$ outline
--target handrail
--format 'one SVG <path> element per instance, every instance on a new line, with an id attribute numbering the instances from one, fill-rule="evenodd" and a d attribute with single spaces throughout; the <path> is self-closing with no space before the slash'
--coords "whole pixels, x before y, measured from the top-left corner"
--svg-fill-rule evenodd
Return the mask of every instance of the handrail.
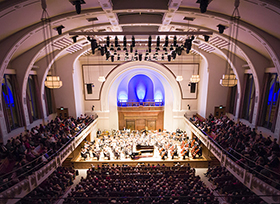
<path id="1" fill-rule="evenodd" d="M 280 176 L 280 174 L 275 171 L 272 170 L 267 168 L 264 166 L 263 166 L 256 164 L 256 162 L 241 154 L 235 150 L 230 147 L 230 149 L 236 153 L 240 156 L 246 159 L 247 160 L 248 160 L 256 165 L 260 166 L 260 167 L 269 171 L 273 173 L 274 174 L 278 174 L 276 175 Z"/>
<path id="2" fill-rule="evenodd" d="M 16 171 L 23 168 L 23 167 L 27 166 L 40 159 L 42 155 L 39 156 L 35 159 L 20 167 L 11 171 L 12 172 L 9 172 L 0 176 L 0 181 L 2 178 L 3 177 L 4 177 L 15 172 Z M 52 151 L 53 150 L 49 150 L 49 151 L 44 154 L 46 154 Z"/>
<path id="3" fill-rule="evenodd" d="M 49 156 L 47 164 L 54 156 L 55 156 L 64 149 L 68 145 L 86 128 L 94 121 L 97 117 L 94 119 L 90 119 L 87 125 L 86 125 L 80 130 L 69 140 L 59 149 L 51 155 Z M 30 172 L 34 171 L 39 166 L 45 163 L 44 161 L 43 161 L 31 169 L 26 172 L 23 173 L 17 176 L 17 178 L 19 178 L 25 175 Z M 0 187 L 3 186 L 10 184 L 14 180 L 10 180 L 6 182 L 1 184 Z M 34 160 L 35 161 L 29 162 L 31 163 L 38 160 L 44 155 L 46 154 L 46 153 L 39 156 L 39 157 Z M 18 170 L 24 168 L 26 165 L 23 166 L 17 169 Z M 14 172 L 14 171 L 6 174 L 4 175 L 9 175 Z M 48 153 L 54 150 L 49 150 L 50 151 L 46 152 Z M 9 188 L 11 187 L 13 186 L 9 186 Z M 15 183 L 14 185 L 16 185 Z"/>
<path id="4" fill-rule="evenodd" d="M 194 121 L 190 118 L 189 121 L 198 129 L 212 141 L 210 142 L 212 142 L 219 148 L 227 155 L 232 158 L 235 158 L 237 162 L 237 160 L 239 160 L 222 147 L 210 136 L 202 130 L 195 125 Z M 246 167 L 254 172 L 255 172 L 259 175 L 260 175 L 265 178 L 271 181 L 272 182 L 277 184 L 280 185 L 280 183 L 279 183 L 264 175 L 259 172 L 258 172 L 247 165 L 241 161 L 239 162 L 241 163 Z M 186 119 L 189 119 L 185 116 L 187 115 L 184 115 Z M 246 157 L 242 155 L 244 157 L 247 159 Z M 268 171 L 269 169 L 266 168 Z M 266 181 L 263 182 L 267 183 Z M 273 173 L 275 172 L 273 171 L 272 171 Z M 264 168 L 266 167 L 262 167 Z M 278 175 L 280 175 L 279 173 Z"/>

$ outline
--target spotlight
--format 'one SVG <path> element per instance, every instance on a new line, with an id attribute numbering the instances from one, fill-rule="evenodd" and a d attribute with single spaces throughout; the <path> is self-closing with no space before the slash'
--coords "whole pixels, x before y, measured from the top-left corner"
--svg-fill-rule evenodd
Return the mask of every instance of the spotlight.
<path id="1" fill-rule="evenodd" d="M 204 34 L 204 38 L 205 42 L 208 42 L 210 37 L 211 36 L 205 35 Z"/>
<path id="2" fill-rule="evenodd" d="M 74 6 L 75 4 L 76 13 L 79 14 L 81 13 L 81 4 L 85 4 L 85 1 L 83 0 L 69 0 Z"/>
<path id="3" fill-rule="evenodd" d="M 117 55 L 117 51 L 115 49 L 114 51 L 114 55 Z"/>
<path id="4" fill-rule="evenodd" d="M 162 60 L 164 60 L 164 54 L 162 54 Z"/>
<path id="5" fill-rule="evenodd" d="M 148 47 L 150 48 L 152 44 L 151 40 L 152 41 L 151 35 L 150 37 L 149 35 L 148 42 Z"/>
<path id="6" fill-rule="evenodd" d="M 139 61 L 142 61 L 142 54 L 139 54 Z"/>
<path id="7" fill-rule="evenodd" d="M 78 36 L 77 35 L 72 37 L 73 43 L 76 43 L 77 42 L 77 38 Z"/>
<path id="8" fill-rule="evenodd" d="M 104 45 L 104 52 L 105 54 L 108 50 L 107 51 L 107 47 L 108 46 Z"/>
<path id="9" fill-rule="evenodd" d="M 91 39 L 91 44 L 92 54 L 95 54 L 95 50 L 98 46 L 97 45 L 96 39 Z"/>
<path id="10" fill-rule="evenodd" d="M 165 55 L 168 55 L 167 49 L 165 52 Z"/>
<path id="11" fill-rule="evenodd" d="M 114 62 L 114 55 L 111 55 L 111 62 Z"/>
<path id="12" fill-rule="evenodd" d="M 220 24 L 218 25 L 217 26 L 220 34 L 224 34 L 223 33 L 226 28 L 226 26 Z"/>
<path id="13" fill-rule="evenodd" d="M 127 51 L 127 48 L 125 47 L 122 49 L 125 51 Z"/>
<path id="14" fill-rule="evenodd" d="M 133 45 L 131 43 L 130 48 L 130 52 L 133 53 Z"/>
<path id="15" fill-rule="evenodd" d="M 168 47 L 168 36 L 166 36 L 165 41 L 165 47 Z"/>
<path id="16" fill-rule="evenodd" d="M 61 25 L 59 26 L 55 28 L 54 28 L 58 33 L 58 35 L 61 35 L 62 33 L 62 29 L 65 28 L 63 25 Z"/>
<path id="17" fill-rule="evenodd" d="M 130 54 L 126 51 L 125 55 L 128 56 Z"/>
<path id="18" fill-rule="evenodd" d="M 107 35 L 106 42 L 107 47 L 111 46 L 110 45 L 110 37 L 108 36 Z"/>
<path id="19" fill-rule="evenodd" d="M 147 61 L 148 60 L 148 56 L 145 56 L 144 60 Z"/>
<path id="20" fill-rule="evenodd" d="M 132 47 L 135 47 L 135 38 L 136 37 L 132 36 Z"/>
<path id="21" fill-rule="evenodd" d="M 151 53 L 151 47 L 149 47 L 149 53 Z"/>
<path id="22" fill-rule="evenodd" d="M 200 0 L 200 9 L 201 13 L 205 13 L 207 10 L 208 4 L 208 0 Z"/>
<path id="23" fill-rule="evenodd" d="M 114 47 L 113 44 L 111 44 L 110 51 L 114 51 Z"/>
<path id="24" fill-rule="evenodd" d="M 118 54 L 117 59 L 119 62 L 120 58 L 120 54 Z"/>
<path id="25" fill-rule="evenodd" d="M 181 45 L 180 47 L 176 47 L 176 53 L 180 56 L 182 54 Z"/>
<path id="26" fill-rule="evenodd" d="M 135 52 L 135 56 L 138 55 L 138 51 L 136 50 Z"/>
<path id="27" fill-rule="evenodd" d="M 87 40 L 90 41 L 91 41 L 91 39 L 88 35 L 87 37 Z"/>
<path id="28" fill-rule="evenodd" d="M 190 50 L 188 49 L 186 49 L 186 53 L 189 54 Z"/>
<path id="29" fill-rule="evenodd" d="M 116 35 L 115 38 L 115 47 L 118 47 L 118 39 Z"/>
<path id="30" fill-rule="evenodd" d="M 149 53 L 148 49 L 147 51 L 146 49 L 146 55 L 150 54 Z"/>
<path id="31" fill-rule="evenodd" d="M 173 51 L 173 45 L 171 43 L 170 50 L 171 51 Z"/>
<path id="32" fill-rule="evenodd" d="M 177 45 L 177 37 L 175 35 L 174 37 L 173 44 L 175 48 Z"/>
<path id="33" fill-rule="evenodd" d="M 101 56 L 104 56 L 105 50 L 104 46 L 103 48 L 102 46 L 100 50 Z"/>
<path id="34" fill-rule="evenodd" d="M 124 36 L 123 41 L 123 46 L 125 49 L 127 45 L 126 36 Z"/>
<path id="35" fill-rule="evenodd" d="M 165 45 L 164 44 L 163 50 L 166 51 L 167 51 L 167 49 Z"/>
<path id="36" fill-rule="evenodd" d="M 172 51 L 171 54 L 171 55 L 174 61 L 176 58 L 176 51 Z"/>
<path id="37" fill-rule="evenodd" d="M 196 38 L 192 35 L 191 38 L 192 41 Z"/>
<path id="38" fill-rule="evenodd" d="M 189 50 L 191 50 L 192 44 L 192 39 L 186 39 L 185 42 L 184 47 L 188 49 Z"/>
<path id="39" fill-rule="evenodd" d="M 107 61 L 110 57 L 110 52 L 108 50 L 106 53 L 106 59 Z"/>
<path id="40" fill-rule="evenodd" d="M 121 49 L 119 45 L 118 46 L 117 50 L 120 51 L 121 51 Z"/>
<path id="41" fill-rule="evenodd" d="M 169 63 L 171 60 L 171 55 L 169 55 L 167 57 Z"/>
<path id="42" fill-rule="evenodd" d="M 157 42 L 156 45 L 158 49 L 160 45 L 160 37 L 158 35 L 157 40 Z"/>

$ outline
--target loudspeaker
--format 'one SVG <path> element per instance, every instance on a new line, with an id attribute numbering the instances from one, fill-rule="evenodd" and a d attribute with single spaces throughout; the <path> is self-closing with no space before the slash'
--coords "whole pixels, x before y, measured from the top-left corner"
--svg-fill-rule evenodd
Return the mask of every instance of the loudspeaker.
<path id="1" fill-rule="evenodd" d="M 191 82 L 190 93 L 195 93 L 196 85 L 196 83 L 192 83 Z"/>
<path id="2" fill-rule="evenodd" d="M 87 88 L 87 94 L 92 94 L 92 84 L 86 84 Z"/>

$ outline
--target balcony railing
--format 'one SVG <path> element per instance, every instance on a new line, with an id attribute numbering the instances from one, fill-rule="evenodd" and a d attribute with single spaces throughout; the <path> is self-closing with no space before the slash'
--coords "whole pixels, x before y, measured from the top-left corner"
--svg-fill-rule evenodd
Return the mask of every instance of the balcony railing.
<path id="1" fill-rule="evenodd" d="M 240 165 L 235 162 L 239 159 L 224 149 L 206 133 L 197 127 L 185 116 L 185 121 L 187 125 L 190 129 L 201 141 L 211 152 L 220 162 L 222 166 L 226 167 L 235 177 L 253 192 L 261 197 L 265 201 L 268 203 L 280 203 L 280 191 L 274 187 L 263 180 L 264 179 L 269 179 L 269 181 L 273 183 L 270 184 L 279 184 L 275 181 L 261 174 L 243 162 L 240 163 Z M 241 154 L 238 155 L 241 157 Z M 279 174 L 275 172 L 274 173 Z"/>
<path id="2" fill-rule="evenodd" d="M 82 129 L 70 140 L 65 144 L 56 152 L 51 155 L 48 159 L 48 162 L 42 162 L 37 165 L 29 170 L 18 176 L 18 178 L 26 178 L 6 190 L 0 193 L 0 204 L 11 204 L 15 203 L 29 193 L 44 181 L 48 176 L 52 174 L 58 166 L 61 166 L 64 161 L 78 146 L 93 130 L 97 126 L 98 118 L 92 120 Z M 8 185 L 8 183 L 1 183 L 0 185 Z M 17 169 L 13 171 L 19 171 Z M 31 161 L 34 162 L 36 161 Z"/>

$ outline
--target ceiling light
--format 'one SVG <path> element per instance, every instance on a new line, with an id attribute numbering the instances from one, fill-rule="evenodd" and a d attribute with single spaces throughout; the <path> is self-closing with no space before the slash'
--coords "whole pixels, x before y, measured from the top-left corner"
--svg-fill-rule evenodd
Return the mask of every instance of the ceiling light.
<path id="1" fill-rule="evenodd" d="M 136 37 L 132 36 L 132 47 L 135 47 L 135 38 Z"/>
<path id="2" fill-rule="evenodd" d="M 168 47 L 168 36 L 166 36 L 165 41 L 165 47 Z"/>
<path id="3" fill-rule="evenodd" d="M 100 82 L 104 82 L 106 80 L 104 76 L 99 76 L 98 81 Z"/>
<path id="4" fill-rule="evenodd" d="M 208 42 L 210 37 L 211 36 L 205 35 L 204 34 L 204 38 L 205 42 Z"/>
<path id="5" fill-rule="evenodd" d="M 174 36 L 173 43 L 174 47 L 178 46 L 177 45 L 177 38 L 178 37 Z"/>
<path id="6" fill-rule="evenodd" d="M 125 49 L 127 45 L 126 36 L 124 36 L 123 41 L 123 46 Z"/>
<path id="7" fill-rule="evenodd" d="M 77 38 L 78 36 L 77 35 L 72 37 L 73 43 L 76 43 L 77 42 Z"/>
<path id="8" fill-rule="evenodd" d="M 220 24 L 218 25 L 217 26 L 220 34 L 223 34 L 224 31 L 227 27 L 223 25 Z"/>
<path id="9" fill-rule="evenodd" d="M 156 45 L 158 49 L 160 45 L 160 37 L 158 35 L 157 40 L 157 44 Z"/>
<path id="10" fill-rule="evenodd" d="M 59 26 L 55 28 L 54 28 L 58 33 L 58 35 L 61 35 L 62 33 L 62 29 L 65 28 L 63 25 L 61 25 Z"/>
<path id="11" fill-rule="evenodd" d="M 200 9 L 201 13 L 205 13 L 207 10 L 208 4 L 208 0 L 199 0 L 200 4 Z"/>
<path id="12" fill-rule="evenodd" d="M 119 37 L 115 36 L 115 47 L 118 47 L 118 38 Z"/>
<path id="13" fill-rule="evenodd" d="M 85 4 L 85 1 L 83 0 L 69 0 L 74 6 L 75 4 L 76 13 L 79 14 L 81 13 L 81 4 Z"/>
<path id="14" fill-rule="evenodd" d="M 106 44 L 108 48 L 110 45 L 110 37 L 108 35 L 106 38 Z"/>

